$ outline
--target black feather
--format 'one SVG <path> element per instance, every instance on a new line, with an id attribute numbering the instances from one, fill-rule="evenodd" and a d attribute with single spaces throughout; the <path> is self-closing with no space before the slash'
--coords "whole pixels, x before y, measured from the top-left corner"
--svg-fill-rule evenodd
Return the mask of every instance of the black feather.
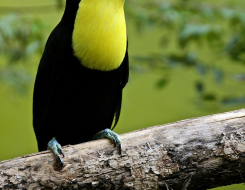
<path id="1" fill-rule="evenodd" d="M 115 122 L 113 129 L 118 121 L 120 115 L 122 96 L 122 90 L 128 80 L 128 54 L 126 50 L 124 59 L 119 68 L 111 71 L 104 71 L 92 70 L 84 67 L 74 55 L 72 48 L 72 34 L 76 13 L 78 6 L 79 0 L 67 1 L 66 9 L 63 17 L 61 21 L 52 32 L 48 40 L 42 57 L 39 66 L 34 87 L 33 102 L 33 124 L 38 144 L 39 151 L 46 150 L 48 141 L 55 137 L 61 145 L 75 144 L 90 140 L 94 134 L 106 128 L 110 128 L 112 124 L 115 115 Z"/>

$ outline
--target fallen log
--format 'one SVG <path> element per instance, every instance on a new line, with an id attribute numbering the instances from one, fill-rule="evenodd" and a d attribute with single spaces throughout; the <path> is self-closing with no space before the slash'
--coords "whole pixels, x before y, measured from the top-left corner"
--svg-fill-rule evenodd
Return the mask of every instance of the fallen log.
<path id="1" fill-rule="evenodd" d="M 62 147 L 66 156 L 64 159 L 65 166 L 61 169 L 57 164 L 51 151 L 46 151 L 0 162 L 0 189 L 98 189 L 143 189 L 192 190 L 197 189 L 202 190 L 232 184 L 244 182 L 245 160 L 245 109 L 235 111 L 180 121 L 164 125 L 156 126 L 120 135 L 123 150 L 120 156 L 109 140 L 104 139 L 75 145 Z"/>

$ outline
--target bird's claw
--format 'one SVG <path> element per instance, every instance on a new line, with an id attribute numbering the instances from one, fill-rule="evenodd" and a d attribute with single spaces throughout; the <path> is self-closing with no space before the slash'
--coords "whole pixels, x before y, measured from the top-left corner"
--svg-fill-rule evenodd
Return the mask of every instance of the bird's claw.
<path id="1" fill-rule="evenodd" d="M 121 154 L 122 150 L 121 142 L 119 138 L 118 134 L 109 129 L 106 129 L 102 130 L 100 133 L 99 131 L 96 135 L 95 134 L 93 138 L 94 140 L 98 139 L 107 138 L 111 140 L 114 144 L 114 146 L 115 148 L 118 143 L 119 149 L 119 154 Z"/>
<path id="2" fill-rule="evenodd" d="M 62 166 L 64 166 L 64 163 L 62 157 L 61 159 L 61 155 L 62 155 L 64 159 L 65 156 L 60 144 L 59 144 L 55 138 L 55 137 L 51 139 L 48 144 L 48 150 L 52 150 L 57 159 L 61 162 Z"/>

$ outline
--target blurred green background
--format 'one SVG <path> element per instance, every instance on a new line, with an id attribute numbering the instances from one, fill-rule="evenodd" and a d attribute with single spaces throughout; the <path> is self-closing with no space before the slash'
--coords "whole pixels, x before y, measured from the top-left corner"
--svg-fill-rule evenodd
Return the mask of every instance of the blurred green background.
<path id="1" fill-rule="evenodd" d="M 244 0 L 189 1 L 185 0 L 160 1 L 148 0 L 126 0 L 125 6 L 129 44 L 130 66 L 130 80 L 124 91 L 121 117 L 115 131 L 120 134 L 146 127 L 168 123 L 184 119 L 239 109 L 245 107 L 245 4 Z M 50 0 L 35 1 L 31 0 L 1 0 L 0 5 L 0 161 L 32 153 L 37 152 L 37 146 L 32 126 L 32 95 L 35 76 L 41 54 L 48 35 L 59 21 L 63 13 L 64 1 Z M 223 190 L 234 189 L 243 190 L 245 186 L 241 184 L 218 188 Z"/>

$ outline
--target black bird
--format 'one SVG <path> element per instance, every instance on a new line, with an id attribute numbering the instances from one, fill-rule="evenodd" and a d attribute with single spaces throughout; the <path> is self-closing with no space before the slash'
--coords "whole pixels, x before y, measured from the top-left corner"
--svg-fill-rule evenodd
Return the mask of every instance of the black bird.
<path id="1" fill-rule="evenodd" d="M 63 154 L 62 150 L 60 145 L 75 144 L 91 140 L 94 134 L 96 138 L 110 138 L 114 143 L 119 145 L 119 150 L 121 153 L 121 143 L 117 134 L 110 130 L 114 119 L 113 129 L 116 125 L 120 115 L 122 96 L 122 91 L 128 80 L 129 71 L 127 45 L 126 27 L 123 7 L 125 0 L 66 0 L 66 6 L 64 14 L 61 20 L 49 36 L 39 65 L 34 88 L 33 101 L 33 124 L 38 144 L 39 151 L 46 150 L 48 145 L 48 149 L 52 149 L 57 157 L 62 161 L 60 154 Z"/>

